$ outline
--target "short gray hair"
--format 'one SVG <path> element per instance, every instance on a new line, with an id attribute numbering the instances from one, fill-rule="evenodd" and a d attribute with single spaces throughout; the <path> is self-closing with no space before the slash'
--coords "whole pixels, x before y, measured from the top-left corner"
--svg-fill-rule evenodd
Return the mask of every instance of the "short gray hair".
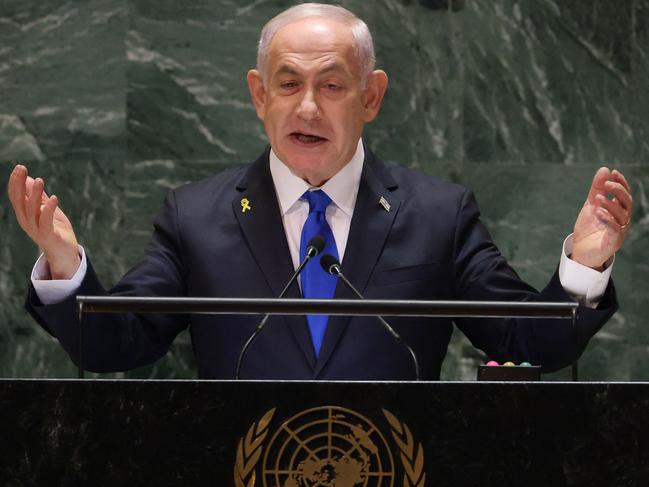
<path id="1" fill-rule="evenodd" d="M 257 59 L 257 67 L 265 83 L 267 75 L 266 71 L 270 47 L 275 34 L 282 28 L 291 23 L 307 18 L 322 17 L 338 21 L 347 25 L 351 28 L 355 46 L 355 54 L 358 60 L 361 74 L 361 85 L 365 85 L 368 75 L 374 70 L 376 61 L 372 36 L 366 23 L 350 11 L 340 6 L 315 3 L 304 3 L 292 7 L 282 12 L 266 23 L 262 30 L 258 46 Z"/>

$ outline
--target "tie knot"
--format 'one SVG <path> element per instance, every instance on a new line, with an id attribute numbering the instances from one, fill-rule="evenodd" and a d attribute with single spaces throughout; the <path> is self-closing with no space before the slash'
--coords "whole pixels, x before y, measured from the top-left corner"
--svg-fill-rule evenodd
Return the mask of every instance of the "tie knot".
<path id="1" fill-rule="evenodd" d="M 320 212 L 324 213 L 326 209 L 332 200 L 324 191 L 320 190 L 316 190 L 314 191 L 307 191 L 303 196 L 309 203 L 309 212 Z"/>

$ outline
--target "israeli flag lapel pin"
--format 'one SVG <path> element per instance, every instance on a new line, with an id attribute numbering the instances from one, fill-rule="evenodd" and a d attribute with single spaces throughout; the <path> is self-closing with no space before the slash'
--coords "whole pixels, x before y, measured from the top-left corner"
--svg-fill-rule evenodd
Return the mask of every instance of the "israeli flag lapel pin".
<path id="1" fill-rule="evenodd" d="M 379 204 L 383 207 L 386 212 L 390 212 L 391 206 L 387 200 L 386 201 L 385 197 L 381 196 L 379 200 Z"/>

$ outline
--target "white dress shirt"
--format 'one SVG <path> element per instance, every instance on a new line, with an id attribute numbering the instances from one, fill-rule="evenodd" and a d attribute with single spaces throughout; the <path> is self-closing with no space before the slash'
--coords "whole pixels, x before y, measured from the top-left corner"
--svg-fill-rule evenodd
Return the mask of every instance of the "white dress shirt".
<path id="1" fill-rule="evenodd" d="M 343 261 L 348 236 L 359 187 L 364 158 L 363 140 L 359 140 L 356 152 L 349 163 L 317 190 L 322 189 L 332 200 L 326 211 L 326 218 L 332 230 L 335 239 L 340 261 Z M 309 212 L 309 203 L 300 198 L 306 191 L 316 189 L 295 174 L 270 150 L 270 169 L 274 184 L 294 269 L 299 265 L 301 232 Z M 559 269 L 559 278 L 563 288 L 572 298 L 589 307 L 595 307 L 605 292 L 612 271 L 614 256 L 605 264 L 605 270 L 600 272 L 575 262 L 568 257 L 572 251 L 572 234 L 564 240 Z M 70 280 L 52 280 L 45 258 L 41 254 L 32 271 L 31 280 L 37 294 L 43 304 L 55 304 L 74 294 L 84 279 L 87 268 L 87 263 L 84 248 L 79 246 L 81 261 L 79 268 Z"/>
<path id="2" fill-rule="evenodd" d="M 283 223 L 294 268 L 298 267 L 300 260 L 300 244 L 302 228 L 309 214 L 309 202 L 301 197 L 307 190 L 322 189 L 333 202 L 326 209 L 326 219 L 330 226 L 335 239 L 340 263 L 343 259 L 359 187 L 364 159 L 363 141 L 359 140 L 356 152 L 349 163 L 319 188 L 315 188 L 305 181 L 291 172 L 288 166 L 281 162 L 272 149 L 270 153 L 270 170 L 279 204 Z"/>

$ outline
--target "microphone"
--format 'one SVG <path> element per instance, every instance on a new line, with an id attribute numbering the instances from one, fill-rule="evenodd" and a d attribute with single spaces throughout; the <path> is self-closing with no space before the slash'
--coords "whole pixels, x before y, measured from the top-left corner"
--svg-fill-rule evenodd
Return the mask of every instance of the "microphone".
<path id="1" fill-rule="evenodd" d="M 342 272 L 340 264 L 336 258 L 330 254 L 326 254 L 320 258 L 321 267 L 329 274 L 339 278 L 343 281 L 345 285 L 351 289 L 356 295 L 361 300 L 365 299 L 362 295 L 351 283 Z M 419 363 L 413 350 L 402 338 L 382 317 L 377 315 L 376 317 L 382 325 L 385 330 L 404 348 L 407 350 L 411 357 L 415 371 L 416 380 L 419 381 Z"/>
<path id="2" fill-rule="evenodd" d="M 290 279 L 281 292 L 278 298 L 282 298 L 299 275 L 309 260 L 317 256 L 323 249 L 325 245 L 324 237 L 316 235 L 309 240 L 306 250 L 306 255 L 299 265 Z M 271 314 L 266 314 L 257 326 L 242 348 L 239 355 L 236 367 L 235 377 L 236 381 L 240 379 L 240 371 L 242 363 L 248 349 L 264 328 Z"/>

